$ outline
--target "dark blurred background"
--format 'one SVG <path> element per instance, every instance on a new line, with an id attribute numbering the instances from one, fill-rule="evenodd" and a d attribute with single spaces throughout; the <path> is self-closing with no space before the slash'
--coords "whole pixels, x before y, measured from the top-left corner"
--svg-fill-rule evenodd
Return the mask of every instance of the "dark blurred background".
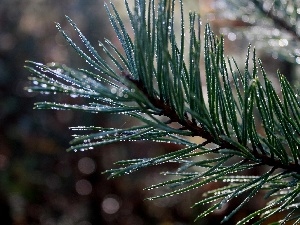
<path id="1" fill-rule="evenodd" d="M 176 149 L 176 146 L 154 144 L 145 142 L 141 143 L 122 143 L 118 145 L 110 145 L 91 151 L 77 153 L 66 152 L 73 133 L 67 128 L 71 126 L 88 125 L 111 127 L 129 126 L 135 121 L 119 116 L 92 114 L 70 111 L 46 111 L 33 109 L 34 102 L 49 100 L 68 102 L 81 101 L 65 96 L 50 96 L 26 92 L 23 88 L 29 85 L 27 77 L 31 75 L 24 67 L 25 59 L 45 63 L 55 61 L 76 68 L 88 68 L 84 61 L 75 53 L 58 32 L 54 22 L 58 22 L 73 39 L 78 40 L 74 32 L 67 23 L 64 15 L 71 17 L 94 46 L 105 37 L 118 44 L 110 25 L 101 0 L 0 0 L 0 165 L 0 225 L 38 225 L 94 225 L 99 224 L 144 225 L 152 224 L 169 225 L 200 224 L 218 224 L 222 215 L 230 210 L 230 206 L 217 212 L 201 222 L 192 223 L 201 208 L 194 209 L 190 208 L 209 186 L 182 195 L 156 201 L 144 201 L 143 199 L 161 192 L 142 191 L 146 187 L 163 180 L 159 172 L 169 169 L 175 165 L 148 168 L 134 174 L 107 181 L 107 176 L 100 173 L 115 166 L 112 164 L 118 160 L 158 155 Z M 192 1 L 186 1 L 186 10 L 199 10 L 204 16 L 213 12 L 213 1 Z M 246 51 L 244 41 L 227 47 L 237 55 L 241 46 L 243 57 Z M 238 217 L 247 215 L 255 204 L 250 202 L 249 207 L 240 212 Z M 116 5 L 122 8 L 123 1 L 115 1 Z"/>

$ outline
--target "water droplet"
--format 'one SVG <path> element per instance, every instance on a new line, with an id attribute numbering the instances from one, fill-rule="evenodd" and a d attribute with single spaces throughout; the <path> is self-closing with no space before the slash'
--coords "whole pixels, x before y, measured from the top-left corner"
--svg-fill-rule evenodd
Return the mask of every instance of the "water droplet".
<path id="1" fill-rule="evenodd" d="M 79 97 L 78 96 L 77 94 L 70 94 L 70 97 L 75 98 Z"/>

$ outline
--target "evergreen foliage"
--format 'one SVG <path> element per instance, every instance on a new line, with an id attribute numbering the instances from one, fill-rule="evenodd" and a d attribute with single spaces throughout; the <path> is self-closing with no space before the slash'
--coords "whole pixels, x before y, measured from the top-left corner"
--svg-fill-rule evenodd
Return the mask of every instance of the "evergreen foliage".
<path id="1" fill-rule="evenodd" d="M 272 53 L 273 57 L 293 63 L 300 63 L 300 52 L 299 48 L 300 34 L 299 23 L 300 3 L 299 1 L 273 0 L 243 0 L 239 1 L 229 0 L 225 0 L 226 4 L 219 11 L 221 18 L 234 19 L 244 22 L 247 28 L 243 30 L 243 27 L 234 29 L 237 33 L 242 33 L 253 43 L 261 49 L 266 52 Z"/>
<path id="2" fill-rule="evenodd" d="M 222 187 L 208 192 L 195 206 L 202 204 L 208 204 L 207 210 L 200 213 L 197 219 L 204 217 L 238 196 L 246 196 L 240 205 L 222 220 L 227 221 L 254 197 L 259 191 L 263 191 L 268 202 L 266 206 L 241 219 L 238 224 L 245 224 L 256 219 L 255 224 L 260 224 L 273 215 L 282 211 L 286 214 L 277 224 L 284 224 L 290 221 L 297 225 L 300 220 L 299 210 L 300 178 L 300 102 L 299 91 L 294 90 L 283 75 L 277 72 L 280 88 L 279 94 L 266 74 L 261 61 L 256 56 L 255 49 L 248 47 L 244 68 L 238 68 L 236 61 L 232 58 L 225 57 L 223 37 L 216 37 L 208 24 L 205 25 L 204 38 L 201 38 L 201 19 L 194 13 L 190 13 L 187 27 L 183 22 L 183 4 L 180 0 L 180 33 L 175 31 L 175 0 L 170 1 L 166 0 L 155 1 L 136 0 L 134 10 L 130 9 L 127 0 L 125 4 L 135 38 L 131 37 L 113 3 L 105 5 L 110 21 L 123 48 L 122 52 L 108 40 L 99 44 L 107 56 L 102 58 L 71 19 L 67 19 L 78 34 L 87 50 L 81 48 L 56 24 L 61 33 L 78 54 L 98 72 L 81 69 L 77 70 L 55 63 L 47 65 L 28 61 L 26 67 L 34 76 L 30 78 L 33 84 L 28 90 L 46 93 L 61 93 L 87 98 L 93 101 L 86 105 L 74 105 L 66 103 L 40 102 L 34 106 L 38 109 L 82 110 L 93 113 L 120 113 L 140 120 L 140 125 L 128 128 L 76 127 L 72 129 L 90 131 L 89 135 L 77 135 L 71 142 L 71 146 L 68 150 L 78 151 L 88 150 L 98 146 L 127 140 L 132 141 L 143 140 L 178 144 L 183 147 L 179 150 L 152 158 L 131 159 L 118 162 L 119 168 L 106 171 L 112 178 L 128 174 L 145 167 L 169 162 L 178 163 L 178 170 L 164 173 L 170 175 L 171 179 L 148 188 L 170 187 L 169 192 L 149 199 L 162 198 L 189 191 L 211 182 L 224 182 Z M 241 176 L 241 172 L 264 166 L 269 170 L 260 176 Z M 192 137 L 202 137 L 203 143 L 194 143 Z M 189 40 L 186 44 L 185 33 L 189 33 Z M 203 91 L 203 85 L 207 86 L 207 92 Z M 202 69 L 201 59 L 204 63 Z"/>

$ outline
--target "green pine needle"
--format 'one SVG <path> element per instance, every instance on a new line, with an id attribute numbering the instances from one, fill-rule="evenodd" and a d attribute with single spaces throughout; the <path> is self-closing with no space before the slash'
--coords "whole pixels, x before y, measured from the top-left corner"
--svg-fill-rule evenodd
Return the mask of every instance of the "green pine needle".
<path id="1" fill-rule="evenodd" d="M 27 90 L 55 94 L 59 93 L 91 99 L 87 105 L 76 105 L 67 103 L 39 102 L 34 105 L 38 109 L 76 110 L 94 113 L 121 113 L 138 119 L 143 125 L 122 129 L 118 128 L 80 127 L 71 129 L 91 131 L 89 135 L 75 135 L 69 150 L 88 150 L 99 146 L 122 141 L 136 141 L 143 140 L 172 143 L 184 146 L 180 150 L 152 158 L 123 160 L 117 163 L 122 167 L 106 171 L 112 177 L 128 174 L 145 167 L 169 162 L 178 163 L 178 171 L 164 173 L 173 178 L 159 184 L 152 185 L 149 189 L 166 186 L 171 188 L 169 192 L 148 199 L 167 197 L 185 192 L 215 181 L 223 182 L 224 186 L 210 191 L 195 205 L 208 204 L 208 210 L 199 213 L 198 219 L 208 215 L 236 197 L 246 193 L 241 205 L 224 218 L 223 223 L 230 219 L 260 191 L 264 190 L 267 202 L 266 206 L 241 219 L 238 224 L 244 224 L 260 216 L 255 224 L 259 224 L 276 213 L 285 212 L 285 217 L 278 223 L 283 224 L 289 221 L 299 222 L 298 209 L 300 188 L 299 184 L 300 174 L 300 97 L 282 74 L 277 73 L 281 88 L 279 93 L 275 90 L 254 50 L 248 46 L 244 70 L 239 69 L 235 60 L 225 57 L 223 37 L 217 38 L 207 23 L 205 28 L 203 41 L 200 33 L 201 19 L 194 13 L 190 13 L 187 30 L 183 18 L 183 4 L 180 0 L 180 22 L 176 21 L 175 0 L 136 0 L 134 10 L 130 9 L 126 0 L 125 5 L 132 27 L 132 31 L 127 30 L 115 6 L 111 3 L 105 5 L 111 23 L 122 46 L 124 54 L 108 40 L 100 44 L 106 57 L 102 57 L 81 32 L 74 22 L 68 16 L 67 19 L 79 36 L 87 51 L 82 49 L 62 30 L 61 26 L 57 24 L 58 29 L 73 48 L 97 73 L 82 69 L 78 70 L 54 63 L 47 65 L 28 61 L 26 67 L 33 75 L 30 79 L 33 85 Z M 240 176 L 238 173 L 261 166 L 266 166 L 270 168 L 268 172 L 259 176 Z M 204 141 L 199 144 L 193 143 L 191 137 L 201 137 Z M 180 31 L 175 30 L 175 23 L 180 23 Z M 185 34 L 189 34 L 189 44 L 186 43 Z M 203 90 L 203 77 L 208 91 Z M 205 67 L 199 66 L 202 59 Z M 129 35 L 133 30 L 134 38 Z M 169 124 L 176 123 L 178 128 Z"/>

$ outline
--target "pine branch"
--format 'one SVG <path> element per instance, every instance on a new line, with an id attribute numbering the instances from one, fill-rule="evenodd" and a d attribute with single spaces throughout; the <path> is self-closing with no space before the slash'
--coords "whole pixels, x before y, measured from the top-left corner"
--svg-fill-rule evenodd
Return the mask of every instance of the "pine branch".
<path id="1" fill-rule="evenodd" d="M 281 87 L 280 96 L 275 90 L 254 50 L 252 59 L 253 69 L 250 69 L 250 57 L 251 49 L 249 45 L 244 70 L 240 70 L 235 61 L 224 56 L 224 40 L 215 36 L 209 25 L 206 25 L 204 40 L 201 39 L 200 29 L 201 23 L 200 18 L 194 13 L 189 14 L 189 42 L 188 51 L 185 50 L 185 26 L 183 18 L 183 4 L 180 0 L 180 36 L 178 40 L 174 26 L 175 22 L 175 1 L 160 0 L 155 9 L 155 1 L 137 0 L 133 12 L 125 0 L 125 5 L 134 33 L 134 39 L 131 39 L 114 4 L 105 5 L 110 21 L 124 50 L 124 55 L 109 41 L 100 44 L 107 58 L 102 58 L 70 18 L 66 17 L 78 34 L 89 53 L 87 53 L 77 46 L 69 36 L 57 25 L 59 30 L 76 52 L 94 68 L 99 74 L 86 70 L 75 70 L 63 65 L 53 64 L 47 65 L 31 62 L 26 66 L 34 76 L 30 78 L 34 85 L 27 90 L 51 93 L 61 93 L 88 98 L 90 103 L 85 105 L 74 105 L 63 103 L 44 102 L 36 103 L 38 109 L 52 109 L 81 110 L 86 112 L 121 113 L 138 119 L 143 124 L 128 128 L 81 127 L 72 130 L 83 129 L 92 133 L 85 135 L 76 135 L 69 150 L 89 150 L 99 146 L 124 141 L 136 141 L 143 140 L 172 143 L 184 146 L 179 150 L 151 158 L 123 160 L 117 163 L 121 168 L 109 170 L 110 177 L 115 177 L 131 173 L 142 168 L 163 163 L 175 162 L 179 165 L 177 171 L 164 173 L 172 176 L 171 180 L 153 185 L 148 189 L 169 186 L 170 192 L 149 199 L 166 197 L 182 193 L 215 181 L 223 182 L 225 186 L 208 192 L 204 199 L 195 204 L 213 204 L 205 211 L 200 213 L 198 219 L 202 218 L 233 199 L 248 192 L 245 200 L 222 221 L 227 221 L 231 218 L 261 190 L 265 191 L 269 204 L 242 219 L 238 224 L 244 224 L 262 214 L 260 222 L 279 212 L 287 213 L 281 223 L 298 219 L 296 212 L 298 207 L 300 170 L 300 98 L 282 74 L 278 73 L 278 77 Z M 262 166 L 272 167 L 268 172 L 259 176 L 240 176 L 238 173 Z M 200 58 L 202 49 L 207 92 L 203 92 L 201 76 Z M 186 138 L 196 136 L 205 139 L 200 145 Z M 258 127 L 262 124 L 263 135 L 258 132 Z M 177 123 L 180 128 L 174 128 L 173 123 Z M 184 54 L 188 54 L 188 60 L 184 59 Z M 216 144 L 212 148 L 207 144 Z M 204 42 L 203 50 L 200 46 Z"/>
<path id="2" fill-rule="evenodd" d="M 295 26 L 293 26 L 287 22 L 287 21 L 282 18 L 278 17 L 272 9 L 269 9 L 269 10 L 263 7 L 263 3 L 258 0 L 250 0 L 253 2 L 257 9 L 261 11 L 265 16 L 269 18 L 273 21 L 274 25 L 278 26 L 285 30 L 293 36 L 296 40 L 300 41 L 300 37 L 296 29 L 295 30 Z"/>
<path id="3" fill-rule="evenodd" d="M 153 98 L 149 96 L 146 89 L 142 83 L 133 79 L 130 74 L 127 74 L 126 78 L 137 86 L 137 87 L 149 100 L 155 107 L 161 110 L 160 114 L 165 116 L 169 118 L 171 122 L 175 122 L 181 125 L 183 128 L 192 132 L 191 136 L 197 136 L 206 139 L 208 143 L 213 143 L 219 146 L 219 149 L 226 149 L 226 148 L 234 150 L 239 151 L 239 148 L 225 140 L 220 137 L 217 141 L 213 136 L 204 129 L 200 127 L 194 122 L 192 121 L 186 116 L 184 120 L 179 118 L 175 111 L 168 105 L 161 101 L 157 98 Z M 295 163 L 291 163 L 285 164 L 279 160 L 272 157 L 259 152 L 255 149 L 251 149 L 247 147 L 247 149 L 253 157 L 247 159 L 260 163 L 256 166 L 263 165 L 267 165 L 272 167 L 275 169 L 282 169 L 287 172 L 294 172 L 300 175 L 300 165 Z"/>

